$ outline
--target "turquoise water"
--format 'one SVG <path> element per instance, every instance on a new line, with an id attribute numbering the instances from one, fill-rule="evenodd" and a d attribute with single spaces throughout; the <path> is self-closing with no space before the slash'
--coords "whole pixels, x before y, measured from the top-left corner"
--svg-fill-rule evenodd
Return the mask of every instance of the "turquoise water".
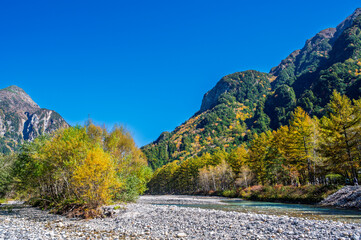
<path id="1" fill-rule="evenodd" d="M 316 205 L 298 204 L 277 203 L 269 202 L 248 201 L 238 200 L 229 200 L 225 201 L 221 201 L 225 204 L 171 204 L 174 205 L 186 207 L 196 207 L 210 209 L 214 209 L 228 211 L 248 212 L 264 214 L 277 215 L 285 215 L 295 217 L 301 217 L 310 219 L 329 220 L 333 220 L 337 221 L 348 222 L 361 223 L 361 211 L 355 210 L 350 210 L 331 208 L 321 207 Z"/>

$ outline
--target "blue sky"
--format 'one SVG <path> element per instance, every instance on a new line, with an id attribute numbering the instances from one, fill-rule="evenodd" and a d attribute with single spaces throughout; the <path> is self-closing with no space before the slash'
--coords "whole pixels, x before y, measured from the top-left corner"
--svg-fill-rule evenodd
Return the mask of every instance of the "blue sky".
<path id="1" fill-rule="evenodd" d="M 14 84 L 24 89 L 41 107 L 56 110 L 72 125 L 83 124 L 89 115 L 97 123 L 111 126 L 115 123 L 123 124 L 130 130 L 139 146 L 146 144 L 154 140 L 164 131 L 171 131 L 189 118 L 199 109 L 203 95 L 214 86 L 221 77 L 234 72 L 253 69 L 267 72 L 295 49 L 302 48 L 306 40 L 325 28 L 334 27 L 360 6 L 355 0 L 331 1 L 226 1 L 213 0 L 151 1 L 94 1 L 90 0 L 30 1 L 2 0 L 0 4 L 0 89 Z"/>

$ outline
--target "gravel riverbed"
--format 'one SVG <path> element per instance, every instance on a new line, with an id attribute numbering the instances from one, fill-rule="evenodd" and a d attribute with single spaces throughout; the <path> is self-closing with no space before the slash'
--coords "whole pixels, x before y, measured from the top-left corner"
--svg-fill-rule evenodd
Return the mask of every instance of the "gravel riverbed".
<path id="1" fill-rule="evenodd" d="M 347 223 L 332 221 L 311 220 L 285 216 L 277 216 L 258 214 L 173 206 L 153 204 L 180 204 L 189 203 L 200 204 L 217 203 L 222 204 L 221 198 L 194 197 L 184 196 L 142 196 L 137 203 L 127 205 L 116 210 L 112 218 L 87 220 L 71 219 L 45 212 L 38 209 L 18 204 L 2 205 L 0 212 L 0 240 L 5 239 L 208 239 L 342 239 L 361 239 L 361 224 Z"/>

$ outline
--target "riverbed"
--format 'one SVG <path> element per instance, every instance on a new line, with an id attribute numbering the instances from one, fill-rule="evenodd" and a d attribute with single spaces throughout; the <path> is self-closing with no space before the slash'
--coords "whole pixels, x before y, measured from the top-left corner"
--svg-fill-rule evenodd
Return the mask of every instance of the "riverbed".
<path id="1" fill-rule="evenodd" d="M 351 222 L 324 220 L 317 220 L 286 215 L 263 214 L 250 211 L 246 212 L 229 210 L 211 209 L 207 204 L 222 207 L 226 206 L 229 199 L 210 197 L 176 196 L 142 196 L 137 203 L 122 205 L 120 209 L 114 210 L 113 218 L 87 220 L 75 219 L 69 219 L 62 216 L 53 215 L 41 210 L 21 205 L 7 206 L 10 208 L 0 210 L 0 239 L 360 239 L 361 233 L 361 224 Z M 193 205 L 200 207 L 183 206 L 182 205 Z M 113 206 L 108 208 L 113 209 Z"/>

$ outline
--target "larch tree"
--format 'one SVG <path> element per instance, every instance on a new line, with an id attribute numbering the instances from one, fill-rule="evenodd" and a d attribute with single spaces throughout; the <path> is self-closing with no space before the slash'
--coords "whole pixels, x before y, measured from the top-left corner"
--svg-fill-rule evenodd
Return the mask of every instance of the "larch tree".
<path id="1" fill-rule="evenodd" d="M 265 184 L 268 176 L 268 170 L 269 165 L 268 163 L 269 159 L 267 156 L 269 152 L 270 142 L 272 138 L 272 134 L 269 130 L 267 132 L 259 134 L 254 134 L 250 145 L 248 163 L 251 169 L 255 175 L 259 183 L 263 185 Z"/>
<path id="2" fill-rule="evenodd" d="M 299 183 L 299 173 L 297 168 L 295 164 L 292 160 L 290 150 L 290 131 L 289 126 L 283 125 L 275 131 L 273 131 L 272 149 L 273 149 L 272 154 L 273 162 L 278 165 L 278 173 L 277 171 L 278 182 L 289 183 Z"/>
<path id="3" fill-rule="evenodd" d="M 289 149 L 290 157 L 294 163 L 301 172 L 307 172 L 308 178 L 308 183 L 315 183 L 315 170 L 313 166 L 314 161 L 313 160 L 315 144 L 315 138 L 316 132 L 315 125 L 310 117 L 301 107 L 297 107 L 292 118 L 290 122 L 289 133 Z"/>
<path id="4" fill-rule="evenodd" d="M 227 161 L 230 166 L 235 174 L 238 175 L 241 173 L 242 166 L 246 165 L 246 163 L 248 156 L 248 152 L 244 145 L 241 145 L 241 146 L 235 149 L 231 152 L 227 158 Z"/>
<path id="5" fill-rule="evenodd" d="M 319 123 L 321 140 L 319 150 L 323 156 L 327 159 L 329 165 L 333 171 L 338 172 L 348 178 L 357 178 L 357 161 L 359 157 L 360 129 L 361 117 L 359 109 L 359 103 L 357 103 L 355 107 L 347 96 L 339 94 L 338 92 L 334 91 L 329 104 L 329 115 L 322 118 Z"/>

